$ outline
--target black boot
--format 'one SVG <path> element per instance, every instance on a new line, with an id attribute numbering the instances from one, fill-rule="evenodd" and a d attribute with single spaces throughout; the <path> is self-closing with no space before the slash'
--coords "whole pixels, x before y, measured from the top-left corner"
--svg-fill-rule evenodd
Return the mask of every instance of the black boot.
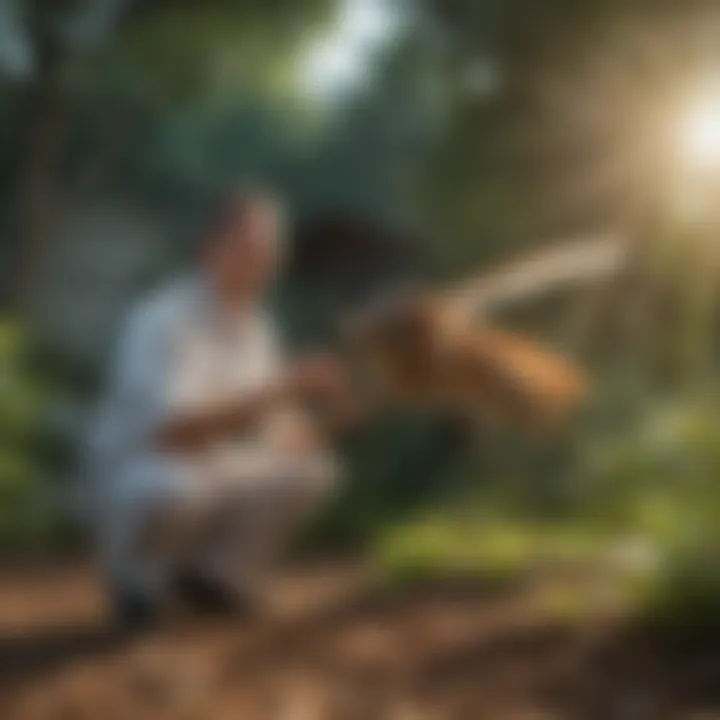
<path id="1" fill-rule="evenodd" d="M 173 595 L 193 611 L 199 614 L 209 616 L 247 616 L 252 611 L 252 605 L 248 598 L 238 592 L 226 583 L 195 570 L 183 570 L 176 574 L 172 587 Z"/>
<path id="2" fill-rule="evenodd" d="M 148 631 L 155 627 L 159 619 L 160 611 L 158 602 L 147 593 L 128 586 L 119 586 L 111 590 L 111 599 L 115 621 L 119 630 L 123 634 L 135 635 Z"/>

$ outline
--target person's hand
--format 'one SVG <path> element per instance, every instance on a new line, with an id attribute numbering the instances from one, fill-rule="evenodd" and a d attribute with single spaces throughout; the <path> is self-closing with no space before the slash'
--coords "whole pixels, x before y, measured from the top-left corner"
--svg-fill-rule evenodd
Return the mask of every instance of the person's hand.
<path id="1" fill-rule="evenodd" d="M 330 397 L 340 393 L 346 384 L 345 374 L 341 365 L 336 359 L 329 355 L 319 355 L 300 362 L 290 370 L 286 378 L 286 387 L 291 397 L 303 399 L 318 399 Z"/>
<path id="2" fill-rule="evenodd" d="M 297 410 L 279 411 L 269 419 L 265 428 L 270 445 L 280 453 L 295 455 L 311 455 L 320 450 L 322 446 L 320 434 L 308 416 Z"/>

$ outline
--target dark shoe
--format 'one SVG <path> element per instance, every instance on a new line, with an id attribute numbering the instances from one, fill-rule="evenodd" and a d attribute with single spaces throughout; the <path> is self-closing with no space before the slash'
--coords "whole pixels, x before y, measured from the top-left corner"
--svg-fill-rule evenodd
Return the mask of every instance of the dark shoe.
<path id="1" fill-rule="evenodd" d="M 185 605 L 198 614 L 213 616 L 246 616 L 251 610 L 251 604 L 249 600 L 224 583 L 198 572 L 186 571 L 177 574 L 173 586 L 174 595 Z"/>
<path id="2" fill-rule="evenodd" d="M 114 615 L 118 628 L 122 634 L 137 634 L 150 630 L 156 625 L 159 618 L 159 607 L 156 601 L 145 593 L 129 588 L 122 587 L 114 590 L 112 599 Z"/>

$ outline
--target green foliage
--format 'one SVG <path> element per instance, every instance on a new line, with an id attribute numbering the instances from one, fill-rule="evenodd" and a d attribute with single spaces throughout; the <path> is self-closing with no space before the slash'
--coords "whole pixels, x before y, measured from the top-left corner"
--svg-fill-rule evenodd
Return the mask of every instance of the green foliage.
<path id="1" fill-rule="evenodd" d="M 588 509 L 615 522 L 647 525 L 671 531 L 672 517 L 683 519 L 696 526 L 700 523 L 708 527 L 716 521 L 718 511 L 715 503 L 708 501 L 720 494 L 717 478 L 720 468 L 720 454 L 717 440 L 720 436 L 720 415 L 715 394 L 707 389 L 704 397 L 682 397 L 664 402 L 648 402 L 633 421 L 603 434 L 595 430 L 584 444 L 579 482 L 585 483 Z"/>
<path id="2" fill-rule="evenodd" d="M 45 395 L 42 386 L 28 369 L 25 353 L 26 342 L 22 331 L 18 324 L 7 319 L 0 322 L 0 550 L 19 547 L 25 548 L 43 543 L 52 527 L 52 514 L 48 507 L 47 489 L 42 486 L 43 470 L 37 452 Z"/>
<path id="3" fill-rule="evenodd" d="M 394 582 L 413 582 L 440 579 L 470 578 L 487 582 L 502 582 L 516 578 L 531 567 L 536 549 L 526 526 L 512 525 L 505 521 L 479 517 L 471 521 L 441 515 L 413 520 L 391 528 L 379 537 L 375 549 L 375 559 L 380 574 Z"/>
<path id="4" fill-rule="evenodd" d="M 462 512 L 439 509 L 408 521 L 387 527 L 378 535 L 374 548 L 374 556 L 381 573 L 400 581 L 406 580 L 461 577 L 473 579 L 505 581 L 529 576 L 538 567 L 577 569 L 600 563 L 610 546 L 610 535 L 600 527 L 580 520 L 540 521 L 499 508 L 487 506 L 467 508 Z"/>
<path id="5" fill-rule="evenodd" d="M 651 629 L 659 637 L 698 637 L 720 630 L 720 437 L 720 406 L 713 391 L 701 396 L 677 396 L 662 403 L 645 401 L 639 409 L 609 423 L 609 408 L 588 421 L 578 439 L 581 449 L 574 464 L 572 502 L 563 503 L 561 515 L 549 516 L 506 482 L 507 478 L 476 483 L 475 495 L 459 509 L 437 507 L 405 522 L 389 524 L 376 538 L 373 555 L 381 575 L 395 582 L 461 577 L 501 582 L 531 576 L 539 568 L 551 574 L 544 598 L 546 612 L 568 618 L 618 607 L 641 627 Z M 554 570 L 573 569 L 570 583 L 552 580 Z M 535 466 L 524 471 L 538 484 L 546 481 Z"/>
<path id="6" fill-rule="evenodd" d="M 720 634 L 720 546 L 716 538 L 700 537 L 673 548 L 667 552 L 656 572 L 640 585 L 635 599 L 636 611 L 639 625 L 665 637 L 687 640 L 706 640 L 711 636 L 716 639 Z"/>
<path id="7" fill-rule="evenodd" d="M 640 624 L 659 631 L 686 636 L 720 630 L 720 485 L 720 406 L 715 389 L 706 387 L 703 395 L 680 396 L 663 403 L 648 403 L 635 420 L 629 432 L 617 432 L 614 437 L 594 438 L 596 458 L 587 464 L 590 487 L 587 510 L 607 528 L 645 538 L 656 554 L 656 560 L 650 571 L 633 578 L 630 600 Z"/>
<path id="8" fill-rule="evenodd" d="M 447 469 L 457 461 L 458 449 L 448 438 L 448 430 L 445 418 L 427 417 L 410 418 L 398 415 L 390 415 L 375 420 L 349 438 L 341 449 L 347 480 L 333 505 L 315 527 L 311 538 L 316 546 L 357 548 L 366 546 L 383 528 L 393 524 L 410 515 L 417 509 L 439 501 L 443 494 L 443 482 Z"/>
<path id="9" fill-rule="evenodd" d="M 229 2 L 223 0 L 213 2 L 147 3 L 131 16 L 131 20 L 124 29 L 118 49 L 131 64 L 142 71 L 142 86 L 157 100 L 172 100 L 201 95 L 206 99 L 233 96 L 240 89 L 265 88 L 269 85 L 281 86 L 289 75 L 289 64 L 300 43 L 307 39 L 309 28 L 326 18 L 332 4 L 324 0 L 307 0 L 303 2 Z"/>

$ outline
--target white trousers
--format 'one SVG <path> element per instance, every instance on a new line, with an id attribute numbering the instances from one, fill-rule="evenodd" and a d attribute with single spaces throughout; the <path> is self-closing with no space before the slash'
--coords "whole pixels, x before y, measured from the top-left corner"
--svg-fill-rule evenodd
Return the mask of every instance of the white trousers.
<path id="1" fill-rule="evenodd" d="M 109 491 L 99 527 L 100 556 L 110 582 L 154 595 L 162 594 L 178 568 L 197 569 L 239 589 L 251 590 L 269 570 L 293 532 L 329 496 L 336 484 L 337 470 L 331 459 L 324 456 L 295 462 L 281 459 L 264 463 L 262 471 L 255 470 L 253 475 L 222 480 L 189 472 L 177 463 L 163 458 L 150 458 L 133 462 L 118 473 Z"/>

